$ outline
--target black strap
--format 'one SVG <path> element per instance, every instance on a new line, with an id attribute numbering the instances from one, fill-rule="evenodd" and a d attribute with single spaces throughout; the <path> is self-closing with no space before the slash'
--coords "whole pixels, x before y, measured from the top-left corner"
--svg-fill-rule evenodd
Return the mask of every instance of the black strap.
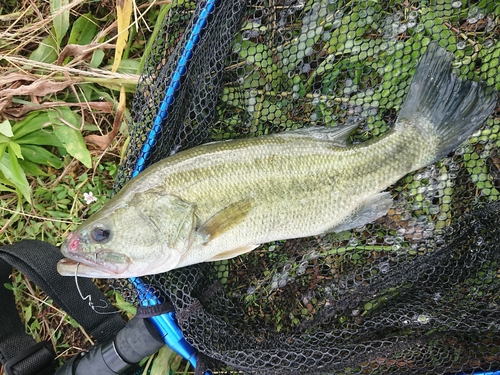
<path id="1" fill-rule="evenodd" d="M 62 258 L 59 249 L 45 242 L 34 240 L 25 240 L 15 244 L 0 247 L 0 304 L 1 308 L 0 331 L 0 360 L 5 366 L 6 372 L 18 375 L 29 375 L 42 374 L 52 363 L 55 356 L 50 345 L 42 343 L 37 344 L 32 337 L 25 333 L 24 326 L 21 322 L 15 304 L 12 292 L 4 287 L 4 283 L 11 283 L 9 278 L 13 267 L 19 270 L 42 289 L 57 305 L 72 317 L 89 333 L 99 342 L 104 342 L 110 340 L 118 330 L 124 327 L 125 323 L 119 314 L 97 314 L 89 305 L 89 301 L 81 298 L 73 278 L 60 276 L 56 269 L 57 262 Z M 97 305 L 100 300 L 107 300 L 90 279 L 79 278 L 79 287 L 84 296 L 90 295 L 93 302 Z M 106 312 L 117 311 L 110 305 L 99 311 Z"/>
<path id="2" fill-rule="evenodd" d="M 137 305 L 137 311 L 135 315 L 136 318 L 148 318 L 156 316 L 175 311 L 173 304 L 169 301 L 164 301 L 158 305 L 150 306 L 145 306 Z"/>

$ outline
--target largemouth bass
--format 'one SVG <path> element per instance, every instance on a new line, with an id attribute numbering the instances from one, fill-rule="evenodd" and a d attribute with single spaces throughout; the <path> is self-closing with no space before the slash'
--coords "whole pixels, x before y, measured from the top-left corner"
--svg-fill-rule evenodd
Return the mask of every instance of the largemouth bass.
<path id="1" fill-rule="evenodd" d="M 402 107 L 394 128 L 378 139 L 355 145 L 347 145 L 347 139 L 355 126 L 329 127 L 312 127 L 273 135 L 205 144 L 176 154 L 155 164 L 130 181 L 99 211 L 68 236 L 61 249 L 65 257 L 57 266 L 61 275 L 74 275 L 78 265 L 78 276 L 104 278 L 118 278 L 160 273 L 197 263 L 231 258 L 248 252 L 265 242 L 318 235 L 359 227 L 386 214 L 392 203 L 391 195 L 383 190 L 407 174 L 434 162 L 450 153 L 480 127 L 496 106 L 497 92 L 488 93 L 482 84 L 458 79 L 451 71 L 452 56 L 435 44 L 430 44 L 417 68 L 406 100 Z"/>

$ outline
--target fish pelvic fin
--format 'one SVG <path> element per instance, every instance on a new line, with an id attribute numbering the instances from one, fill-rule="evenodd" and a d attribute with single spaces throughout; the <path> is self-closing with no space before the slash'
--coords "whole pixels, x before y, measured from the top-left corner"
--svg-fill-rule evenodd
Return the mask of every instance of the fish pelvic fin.
<path id="1" fill-rule="evenodd" d="M 247 217 L 253 206 L 253 200 L 248 199 L 246 200 L 241 200 L 233 203 L 215 214 L 202 225 L 197 231 L 204 238 L 206 243 L 228 231 L 242 222 Z"/>
<path id="2" fill-rule="evenodd" d="M 442 158 L 455 149 L 473 133 L 481 127 L 487 118 L 496 107 L 498 95 L 495 89 L 486 87 L 485 82 L 464 81 L 452 73 L 452 65 L 453 55 L 433 42 L 429 45 L 418 66 L 412 81 L 407 98 L 402 107 L 396 123 L 395 129 L 400 130 L 404 125 L 409 123 L 418 128 L 422 135 L 437 138 L 435 160 Z"/>
<path id="3" fill-rule="evenodd" d="M 216 261 L 230 259 L 240 255 L 242 255 L 251 251 L 260 245 L 255 245 L 251 244 L 251 245 L 242 246 L 232 250 L 223 252 L 216 255 L 207 261 Z"/>

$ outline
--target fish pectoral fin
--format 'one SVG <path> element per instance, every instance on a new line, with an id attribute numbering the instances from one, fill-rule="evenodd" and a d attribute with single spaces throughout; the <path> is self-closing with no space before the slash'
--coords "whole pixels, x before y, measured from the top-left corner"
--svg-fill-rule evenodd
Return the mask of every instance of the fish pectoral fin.
<path id="1" fill-rule="evenodd" d="M 248 245 L 244 246 L 228 251 L 221 253 L 220 253 L 216 255 L 207 261 L 216 261 L 230 259 L 240 255 L 242 255 L 251 251 L 259 246 L 260 245 L 255 245 L 251 244 L 253 245 Z"/>
<path id="2" fill-rule="evenodd" d="M 362 206 L 341 224 L 334 227 L 326 232 L 339 232 L 359 227 L 374 221 L 387 213 L 393 203 L 392 196 L 387 192 L 383 192 L 374 195 L 365 201 Z"/>
<path id="3" fill-rule="evenodd" d="M 243 221 L 251 210 L 253 206 L 253 200 L 242 200 L 231 204 L 215 214 L 196 231 L 205 238 L 205 243 L 210 241 L 231 229 Z"/>
<path id="4" fill-rule="evenodd" d="M 339 147 L 346 147 L 349 137 L 359 124 L 359 122 L 349 124 L 332 128 L 333 127 L 318 126 L 306 127 L 291 131 L 288 131 L 272 135 L 273 137 L 277 137 L 285 139 L 288 138 L 311 138 L 330 142 Z"/>

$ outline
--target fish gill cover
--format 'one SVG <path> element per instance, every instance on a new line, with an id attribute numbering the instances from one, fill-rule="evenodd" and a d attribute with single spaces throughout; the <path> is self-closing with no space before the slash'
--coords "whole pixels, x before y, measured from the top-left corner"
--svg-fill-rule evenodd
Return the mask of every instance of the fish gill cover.
<path id="1" fill-rule="evenodd" d="M 497 108 L 483 127 L 453 152 L 431 165 L 410 174 L 387 189 L 395 201 L 387 215 L 363 227 L 318 237 L 268 243 L 246 255 L 223 261 L 196 265 L 144 278 L 175 305 L 178 322 L 186 337 L 213 371 L 265 374 L 381 374 L 458 374 L 500 370 L 500 161 L 499 116 Z M 392 128 L 407 94 L 418 62 L 432 40 L 453 55 L 453 71 L 463 79 L 482 81 L 490 88 L 500 90 L 500 4 L 493 1 L 440 0 L 428 1 L 325 1 L 247 1 L 223 0 L 211 12 L 203 34 L 182 76 L 164 124 L 150 148 L 149 165 L 176 152 L 210 141 L 263 135 L 310 126 L 337 126 L 359 122 L 350 142 L 358 143 L 377 138 Z M 135 96 L 130 143 L 116 181 L 116 191 L 132 176 L 152 126 L 190 32 L 205 3 L 190 1 L 173 1 L 162 31 L 158 34 Z M 113 286 L 132 302 L 137 296 L 128 280 L 115 280 Z"/>

